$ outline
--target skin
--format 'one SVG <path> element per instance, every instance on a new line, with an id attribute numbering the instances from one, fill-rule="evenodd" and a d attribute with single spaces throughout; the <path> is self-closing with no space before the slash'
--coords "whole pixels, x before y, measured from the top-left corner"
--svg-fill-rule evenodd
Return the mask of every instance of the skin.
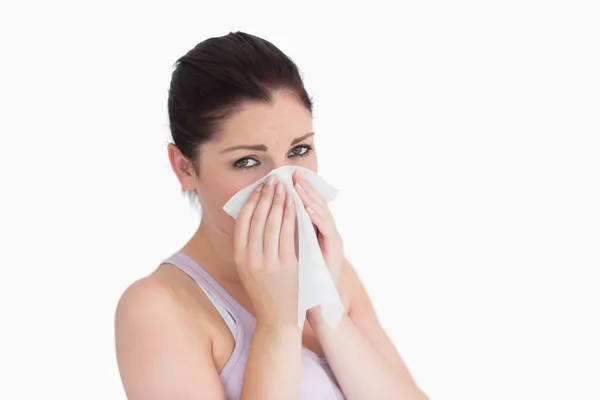
<path id="1" fill-rule="evenodd" d="M 203 212 L 203 218 L 196 233 L 182 249 L 199 263 L 244 307 L 257 318 L 257 326 L 251 346 L 243 384 L 242 399 L 300 399 L 301 346 L 326 357 L 347 399 L 428 399 L 417 386 L 402 359 L 379 323 L 363 286 L 343 254 L 343 243 L 325 201 L 300 175 L 293 175 L 297 190 L 317 230 L 320 245 L 345 307 L 345 315 L 339 327 L 332 329 L 321 320 L 318 308 L 309 310 L 303 331 L 296 326 L 297 284 L 297 261 L 294 244 L 295 210 L 275 181 L 255 192 L 244 206 L 237 222 L 223 211 L 222 207 L 236 192 L 264 176 L 273 169 L 286 165 L 299 165 L 317 172 L 318 168 L 311 115 L 291 93 L 279 92 L 271 104 L 249 103 L 223 123 L 218 137 L 201 146 L 197 175 L 189 162 L 173 144 L 167 148 L 172 167 L 183 189 L 197 191 Z M 235 344 L 229 329 L 210 301 L 192 280 L 174 266 L 165 264 L 148 276 L 132 284 L 121 297 L 116 312 L 116 344 L 119 367 L 126 393 L 130 400 L 203 398 L 224 399 L 225 395 L 218 375 L 232 353 Z M 255 149 L 239 148 L 246 145 L 261 145 Z"/>

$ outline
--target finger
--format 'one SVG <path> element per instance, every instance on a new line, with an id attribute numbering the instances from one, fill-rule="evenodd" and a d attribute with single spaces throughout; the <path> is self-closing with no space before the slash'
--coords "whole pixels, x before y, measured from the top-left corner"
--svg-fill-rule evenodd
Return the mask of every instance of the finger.
<path id="1" fill-rule="evenodd" d="M 279 248 L 279 257 L 282 259 L 292 259 L 296 257 L 295 246 L 296 213 L 293 196 L 287 196 L 280 235 Z"/>
<path id="2" fill-rule="evenodd" d="M 312 223 L 313 223 L 317 230 L 326 236 L 329 236 L 329 234 L 334 232 L 335 228 L 332 217 L 330 217 L 330 213 L 325 214 L 320 210 L 314 210 L 311 206 L 307 206 L 306 210 Z"/>
<path id="3" fill-rule="evenodd" d="M 262 189 L 264 185 L 259 184 L 242 207 L 235 224 L 234 233 L 234 250 L 242 250 L 246 248 L 248 244 L 249 228 L 255 209 L 261 196 Z"/>
<path id="4" fill-rule="evenodd" d="M 326 236 L 331 236 L 337 232 L 337 228 L 334 220 L 333 215 L 327 206 L 324 207 L 317 203 L 302 190 L 302 185 L 297 190 L 300 196 L 311 221 L 320 232 Z"/>
<path id="5" fill-rule="evenodd" d="M 302 188 L 305 192 L 314 202 L 319 204 L 323 207 L 325 207 L 327 203 L 321 194 L 314 188 L 310 182 L 301 175 L 297 175 L 300 177 L 296 181 L 296 185 Z"/>
<path id="6" fill-rule="evenodd" d="M 275 192 L 273 202 L 266 223 L 264 238 L 264 251 L 266 255 L 271 257 L 274 259 L 278 258 L 280 236 L 286 196 L 283 184 L 280 180 L 275 186 Z"/>
<path id="7" fill-rule="evenodd" d="M 305 208 L 310 207 L 314 210 L 323 211 L 328 211 L 327 207 L 320 204 L 312 197 L 307 193 L 304 186 L 298 181 L 295 185 L 296 190 L 300 197 Z"/>
<path id="8" fill-rule="evenodd" d="M 266 186 L 263 188 L 262 193 L 255 210 L 250 225 L 248 243 L 248 247 L 250 251 L 262 254 L 263 252 L 263 245 L 265 225 L 272 203 L 274 191 L 274 184 L 275 176 L 271 175 L 267 180 Z"/>
<path id="9" fill-rule="evenodd" d="M 334 253 L 338 250 L 343 249 L 343 243 L 334 221 L 332 217 L 324 216 L 312 210 L 307 210 L 310 218 L 316 230 L 316 235 L 321 235 L 324 239 L 329 253 Z"/>

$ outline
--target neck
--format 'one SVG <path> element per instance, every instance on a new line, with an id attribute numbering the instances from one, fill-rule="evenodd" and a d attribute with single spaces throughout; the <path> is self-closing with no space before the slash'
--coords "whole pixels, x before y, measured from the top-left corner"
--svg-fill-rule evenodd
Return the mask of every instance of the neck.
<path id="1" fill-rule="evenodd" d="M 215 227 L 203 219 L 202 220 L 196 232 L 182 250 L 191 257 L 201 264 L 204 269 L 211 275 L 219 280 L 226 281 L 233 283 L 239 283 L 240 279 L 235 264 L 233 256 L 233 237 L 229 234 Z"/>

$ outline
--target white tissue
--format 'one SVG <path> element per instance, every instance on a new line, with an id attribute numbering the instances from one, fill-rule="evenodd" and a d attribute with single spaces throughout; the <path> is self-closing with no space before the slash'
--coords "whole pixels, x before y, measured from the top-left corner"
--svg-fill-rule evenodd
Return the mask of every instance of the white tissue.
<path id="1" fill-rule="evenodd" d="M 297 169 L 323 197 L 328 202 L 334 199 L 339 191 L 326 182 L 317 174 L 306 168 L 294 166 L 284 166 L 271 171 L 264 177 L 236 193 L 225 205 L 223 209 L 236 220 L 242 207 L 256 187 L 271 175 L 275 175 L 283 184 L 288 194 L 292 196 L 295 202 L 297 216 L 299 277 L 298 298 L 298 327 L 303 328 L 307 310 L 320 305 L 323 319 L 330 327 L 336 327 L 341 321 L 344 309 L 332 277 L 323 257 L 313 225 L 298 194 L 294 188 L 292 176 Z"/>

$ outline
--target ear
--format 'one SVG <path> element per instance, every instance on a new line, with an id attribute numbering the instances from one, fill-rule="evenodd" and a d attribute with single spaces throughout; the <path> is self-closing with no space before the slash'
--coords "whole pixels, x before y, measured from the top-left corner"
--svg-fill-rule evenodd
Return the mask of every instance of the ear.
<path id="1" fill-rule="evenodd" d="M 185 157 L 177 147 L 173 144 L 168 144 L 168 155 L 171 166 L 180 183 L 182 189 L 189 191 L 197 190 L 197 181 L 191 161 Z"/>

